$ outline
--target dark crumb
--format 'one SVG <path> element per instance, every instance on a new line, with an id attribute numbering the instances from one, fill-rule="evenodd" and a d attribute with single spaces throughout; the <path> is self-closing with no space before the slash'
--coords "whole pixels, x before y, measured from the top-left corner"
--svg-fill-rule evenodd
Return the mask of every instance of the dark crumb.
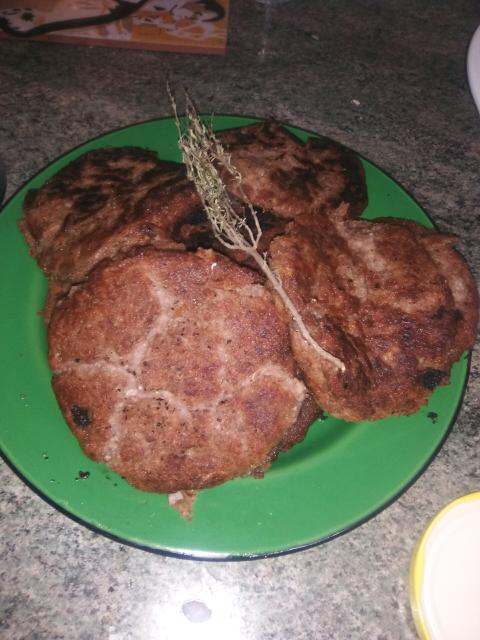
<path id="1" fill-rule="evenodd" d="M 48 460 L 49 458 L 48 454 L 45 452 L 43 452 L 42 455 L 43 459 Z"/>
<path id="2" fill-rule="evenodd" d="M 90 475 L 90 472 L 86 471 L 81 471 L 81 469 L 78 473 L 78 477 L 74 479 L 77 480 L 79 480 L 88 479 Z"/>
<path id="3" fill-rule="evenodd" d="M 438 416 L 439 415 L 435 412 L 430 412 L 428 413 L 427 414 L 427 418 L 428 418 L 435 424 L 437 420 Z"/>
<path id="4" fill-rule="evenodd" d="M 327 419 L 328 417 L 328 415 L 322 410 L 321 410 L 317 418 L 319 421 L 323 421 Z"/>
<path id="5" fill-rule="evenodd" d="M 447 374 L 443 371 L 435 369 L 428 369 L 422 373 L 420 377 L 420 380 L 423 387 L 431 391 L 435 390 L 435 387 L 439 385 Z"/>
<path id="6" fill-rule="evenodd" d="M 76 425 L 83 428 L 87 427 L 91 424 L 91 420 L 88 409 L 74 404 L 71 408 L 71 414 L 74 421 Z"/>

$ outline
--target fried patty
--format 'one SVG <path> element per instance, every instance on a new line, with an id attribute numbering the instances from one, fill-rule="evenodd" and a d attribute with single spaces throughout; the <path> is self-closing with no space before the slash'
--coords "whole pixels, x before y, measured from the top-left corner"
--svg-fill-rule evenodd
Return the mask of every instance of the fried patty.
<path id="1" fill-rule="evenodd" d="M 349 204 L 349 211 L 352 216 L 359 215 L 367 205 L 367 191 L 363 168 L 358 156 L 351 150 L 327 138 L 309 138 L 305 144 L 276 122 L 272 120 L 217 133 L 217 137 L 230 155 L 232 164 L 242 176 L 241 188 L 249 201 L 257 208 L 272 212 L 284 219 L 293 219 L 300 215 L 310 214 L 315 217 L 336 208 L 343 202 Z M 242 200 L 243 196 L 237 183 L 222 172 L 225 183 L 233 195 Z"/>
<path id="2" fill-rule="evenodd" d="M 327 217 L 310 224 L 293 224 L 285 235 L 274 240 L 271 245 L 271 263 L 314 338 L 325 349 L 342 360 L 346 368 L 344 373 L 315 353 L 300 336 L 292 323 L 291 336 L 294 354 L 318 403 L 332 415 L 350 421 L 372 420 L 391 415 L 412 414 L 423 405 L 436 386 L 448 383 L 451 365 L 474 343 L 478 318 L 478 296 L 475 282 L 464 260 L 453 247 L 457 238 L 429 230 L 414 222 L 389 218 L 373 221 L 351 219 L 345 206 Z"/>
<path id="3" fill-rule="evenodd" d="M 20 226 L 27 240 L 31 252 L 47 275 L 57 286 L 65 288 L 82 280 L 95 265 L 103 259 L 128 252 L 132 247 L 150 245 L 160 248 L 175 247 L 176 243 L 171 240 L 171 226 L 178 216 L 187 215 L 191 208 L 199 203 L 199 199 L 190 182 L 186 179 L 184 167 L 178 164 L 159 160 L 153 152 L 135 147 L 109 147 L 88 152 L 72 162 L 51 178 L 40 189 L 30 191 L 25 199 L 24 214 Z M 154 208 L 144 202 L 146 195 L 152 192 L 156 195 Z"/>
<path id="4" fill-rule="evenodd" d="M 296 375 L 296 366 L 291 352 L 287 322 L 256 274 L 211 251 L 185 252 L 144 250 L 119 260 L 103 263 L 91 272 L 86 282 L 72 289 L 69 295 L 58 303 L 49 326 L 49 363 L 54 373 L 53 387 L 65 418 L 87 456 L 105 463 L 139 489 L 169 493 L 212 486 L 235 477 L 263 472 L 277 452 L 302 439 L 313 417 L 306 388 Z"/>

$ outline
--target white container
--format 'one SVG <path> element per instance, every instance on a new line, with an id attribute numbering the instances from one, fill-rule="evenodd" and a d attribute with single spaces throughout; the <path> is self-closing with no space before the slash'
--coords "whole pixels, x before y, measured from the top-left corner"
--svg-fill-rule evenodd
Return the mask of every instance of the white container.
<path id="1" fill-rule="evenodd" d="M 474 100 L 480 113 L 480 27 L 478 27 L 473 36 L 470 42 L 467 55 L 467 75 L 471 93 Z"/>
<path id="2" fill-rule="evenodd" d="M 423 640 L 480 640 L 480 491 L 462 497 L 447 505 L 432 521 L 425 530 L 417 544 L 412 559 L 410 574 L 410 596 L 413 615 L 419 636 Z"/>

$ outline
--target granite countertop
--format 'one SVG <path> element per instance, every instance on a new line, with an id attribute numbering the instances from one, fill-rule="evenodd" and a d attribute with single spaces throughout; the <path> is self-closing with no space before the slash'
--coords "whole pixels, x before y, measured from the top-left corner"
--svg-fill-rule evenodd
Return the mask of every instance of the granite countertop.
<path id="1" fill-rule="evenodd" d="M 393 175 L 424 208 L 441 230 L 459 234 L 461 250 L 477 277 L 480 271 L 480 181 L 480 119 L 469 92 L 465 72 L 466 46 L 480 19 L 478 1 L 412 0 L 401 3 L 390 0 L 321 0 L 263 4 L 248 0 L 233 3 L 226 56 L 204 56 L 0 40 L 0 155 L 8 168 L 8 196 L 56 156 L 110 129 L 170 114 L 164 85 L 167 75 L 189 88 L 201 111 L 268 116 L 328 135 L 352 147 Z M 479 352 L 475 348 L 465 401 L 445 445 L 420 478 L 393 504 L 360 527 L 321 546 L 290 555 L 247 562 L 199 562 L 160 556 L 112 541 L 77 524 L 38 497 L 3 463 L 0 470 L 1 501 L 0 636 L 6 639 L 163 640 L 203 637 L 260 640 L 284 638 L 410 640 L 416 637 L 409 606 L 408 581 L 409 562 L 417 538 L 433 515 L 450 500 L 480 487 Z"/>

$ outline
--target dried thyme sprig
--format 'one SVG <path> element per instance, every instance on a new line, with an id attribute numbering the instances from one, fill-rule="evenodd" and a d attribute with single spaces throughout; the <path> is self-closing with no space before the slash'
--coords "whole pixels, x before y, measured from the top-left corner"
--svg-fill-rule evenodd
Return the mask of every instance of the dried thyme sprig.
<path id="1" fill-rule="evenodd" d="M 241 175 L 231 163 L 231 159 L 214 134 L 212 128 L 207 127 L 199 118 L 191 99 L 186 94 L 186 109 L 184 126 L 180 121 L 177 111 L 176 102 L 168 84 L 167 89 L 172 106 L 179 135 L 179 143 L 188 176 L 195 184 L 217 240 L 230 250 L 240 250 L 251 256 L 265 275 L 291 315 L 305 341 L 322 357 L 330 362 L 343 372 L 346 368 L 342 361 L 321 347 L 310 334 L 301 316 L 285 291 L 279 277 L 270 267 L 264 256 L 259 253 L 258 246 L 262 233 L 258 217 L 252 205 L 245 196 L 241 187 Z M 247 223 L 246 219 L 235 211 L 226 187 L 216 167 L 221 166 L 235 182 L 242 198 L 247 205 L 254 223 L 254 231 Z"/>

